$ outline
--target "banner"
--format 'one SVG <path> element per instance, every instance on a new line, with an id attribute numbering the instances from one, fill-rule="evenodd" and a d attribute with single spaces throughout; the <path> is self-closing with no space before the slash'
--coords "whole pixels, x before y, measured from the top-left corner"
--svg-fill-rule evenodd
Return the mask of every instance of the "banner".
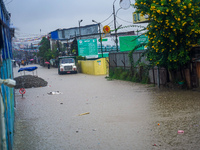
<path id="1" fill-rule="evenodd" d="M 123 36 L 119 37 L 120 45 L 120 51 L 130 51 L 134 49 L 134 47 L 142 43 L 147 42 L 148 42 L 148 37 L 144 35 L 140 36 Z M 141 47 L 136 50 L 144 50 L 145 48 L 146 47 Z"/>
<path id="2" fill-rule="evenodd" d="M 27 38 L 13 38 L 13 42 L 30 42 L 37 41 L 41 41 L 43 37 L 46 37 L 46 35 L 42 35 L 42 36 L 33 37 Z"/>
<path id="3" fill-rule="evenodd" d="M 79 56 L 86 56 L 86 58 L 98 58 L 98 54 L 97 43 L 97 39 L 85 39 L 81 40 L 78 40 L 78 52 Z"/>

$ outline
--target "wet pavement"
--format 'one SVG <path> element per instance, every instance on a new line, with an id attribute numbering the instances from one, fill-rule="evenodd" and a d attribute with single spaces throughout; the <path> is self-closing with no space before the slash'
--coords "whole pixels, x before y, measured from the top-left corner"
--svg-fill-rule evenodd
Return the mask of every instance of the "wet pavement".
<path id="1" fill-rule="evenodd" d="M 19 93 L 19 89 L 15 90 L 16 105 L 15 116 L 14 150 L 191 150 L 196 150 L 200 149 L 200 92 L 196 91 L 164 90 L 160 90 L 150 85 L 144 85 L 130 82 L 114 80 L 110 81 L 106 80 L 104 76 L 97 76 L 82 74 L 78 74 L 58 75 L 56 67 L 49 69 L 39 66 L 38 67 L 37 75 L 48 82 L 48 86 L 44 87 L 26 89 L 26 94 L 22 97 Z M 20 75 L 17 71 L 19 67 L 13 69 L 15 77 Z M 177 132 L 182 129 L 181 133 Z"/>

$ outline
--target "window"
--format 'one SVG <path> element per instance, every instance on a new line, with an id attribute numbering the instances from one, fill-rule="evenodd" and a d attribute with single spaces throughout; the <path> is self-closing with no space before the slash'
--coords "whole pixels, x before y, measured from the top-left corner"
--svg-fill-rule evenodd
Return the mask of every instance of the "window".
<path id="1" fill-rule="evenodd" d="M 134 20 L 136 23 L 137 19 L 137 14 L 134 14 Z"/>
<path id="2" fill-rule="evenodd" d="M 66 59 L 62 59 L 60 60 L 61 64 L 70 63 L 74 63 L 74 59 L 70 58 L 64 58 Z"/>
<path id="3" fill-rule="evenodd" d="M 137 13 L 137 20 L 140 21 L 140 13 Z"/>

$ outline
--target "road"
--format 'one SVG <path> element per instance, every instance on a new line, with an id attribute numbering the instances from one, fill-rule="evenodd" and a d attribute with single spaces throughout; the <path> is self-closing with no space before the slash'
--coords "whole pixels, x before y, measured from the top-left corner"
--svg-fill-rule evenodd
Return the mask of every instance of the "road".
<path id="1" fill-rule="evenodd" d="M 14 150 L 155 150 L 173 150 L 190 150 L 188 149 L 196 150 L 200 148 L 200 92 L 194 91 L 186 91 L 160 90 L 150 85 L 145 85 L 124 81 L 115 80 L 109 81 L 103 76 L 96 76 L 77 73 L 79 74 L 58 75 L 56 67 L 49 69 L 39 66 L 38 67 L 37 75 L 48 82 L 47 87 L 32 88 L 26 89 L 26 93 L 23 97 L 19 94 L 19 90 L 15 89 L 15 98 L 16 102 L 15 117 Z M 19 67 L 13 69 L 15 77 L 20 75 L 17 71 Z M 60 94 L 50 95 L 48 93 L 59 90 Z M 179 130 L 183 130 L 185 133 L 178 133 Z"/>

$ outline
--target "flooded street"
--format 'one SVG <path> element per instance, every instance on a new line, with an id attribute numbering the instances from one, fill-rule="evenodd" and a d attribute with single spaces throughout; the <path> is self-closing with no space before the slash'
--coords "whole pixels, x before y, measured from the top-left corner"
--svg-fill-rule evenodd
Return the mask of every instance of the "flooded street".
<path id="1" fill-rule="evenodd" d="M 114 80 L 109 81 L 103 76 L 96 76 L 77 73 L 79 74 L 58 75 L 56 67 L 49 69 L 39 66 L 36 74 L 48 82 L 47 87 L 32 88 L 26 89 L 26 94 L 22 97 L 19 93 L 19 89 L 15 89 L 15 98 L 16 102 L 15 117 L 14 150 L 196 150 L 200 149 L 200 92 L 196 91 L 185 91 L 159 90 L 149 85 L 144 85 L 130 82 Z M 16 77 L 20 75 L 18 68 L 14 68 L 14 76 Z M 58 91 L 58 94 L 53 95 L 48 93 Z M 29 71 L 25 74 L 32 74 Z"/>

